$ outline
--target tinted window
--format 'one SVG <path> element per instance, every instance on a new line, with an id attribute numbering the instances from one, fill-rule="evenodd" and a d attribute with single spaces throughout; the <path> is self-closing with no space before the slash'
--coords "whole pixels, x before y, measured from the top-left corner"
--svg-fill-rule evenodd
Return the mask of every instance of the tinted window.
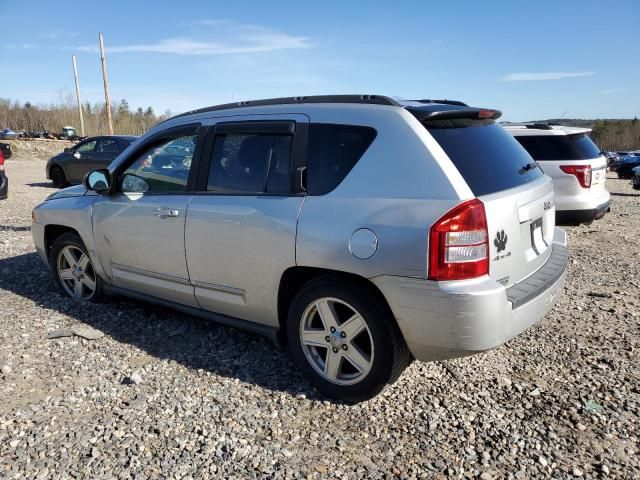
<path id="1" fill-rule="evenodd" d="M 519 136 L 515 137 L 519 143 L 523 146 L 536 161 L 555 160 L 579 160 L 596 158 L 600 156 L 600 150 L 590 138 L 585 134 L 578 134 L 576 135 L 571 135 L 553 136 L 549 135 L 541 136 Z"/>
<path id="2" fill-rule="evenodd" d="M 544 175 L 527 153 L 510 134 L 491 120 L 450 119 L 423 123 L 452 161 L 475 195 L 480 196 L 516 187 L 534 180 Z"/>
<path id="3" fill-rule="evenodd" d="M 373 128 L 361 126 L 325 124 L 311 124 L 309 132 L 308 165 L 307 177 L 309 194 L 318 195 L 329 192 L 338 186 L 358 161 L 376 137 L 376 132 Z"/>
<path id="4" fill-rule="evenodd" d="M 187 182 L 198 135 L 189 135 L 165 139 L 146 150 L 123 172 L 121 190 L 125 192 L 136 192 L 147 191 L 153 193 L 170 193 L 186 191 Z M 144 182 L 136 181 L 143 178 Z M 144 189 L 145 181 L 148 187 Z M 126 178 L 132 176 L 137 178 Z"/>
<path id="5" fill-rule="evenodd" d="M 136 139 L 137 138 L 127 138 L 123 139 L 120 139 L 120 143 L 122 150 L 123 150 L 133 143 Z"/>
<path id="6" fill-rule="evenodd" d="M 81 153 L 86 152 L 92 152 L 96 146 L 97 140 L 93 140 L 77 145 L 79 146 L 75 147 L 75 152 Z"/>
<path id="7" fill-rule="evenodd" d="M 96 152 L 105 153 L 114 153 L 118 151 L 117 141 L 114 139 L 101 139 L 98 143 L 96 150 Z"/>
<path id="8" fill-rule="evenodd" d="M 207 191 L 228 194 L 260 194 L 264 193 L 281 194 L 287 194 L 291 192 L 291 161 L 292 135 L 279 134 L 232 134 L 216 135 L 209 173 Z"/>

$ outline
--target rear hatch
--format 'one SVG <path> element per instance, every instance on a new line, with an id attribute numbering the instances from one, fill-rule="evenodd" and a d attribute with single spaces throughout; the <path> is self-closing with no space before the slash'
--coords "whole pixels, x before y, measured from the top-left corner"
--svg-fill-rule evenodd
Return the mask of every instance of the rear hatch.
<path id="1" fill-rule="evenodd" d="M 407 107 L 435 139 L 454 164 L 476 197 L 484 203 L 487 220 L 489 248 L 489 276 L 507 287 L 529 276 L 542 266 L 550 256 L 555 224 L 555 203 L 551 179 L 543 174 L 539 167 L 515 139 L 493 120 L 501 114 L 496 111 L 459 106 L 441 105 L 430 105 L 426 107 Z"/>

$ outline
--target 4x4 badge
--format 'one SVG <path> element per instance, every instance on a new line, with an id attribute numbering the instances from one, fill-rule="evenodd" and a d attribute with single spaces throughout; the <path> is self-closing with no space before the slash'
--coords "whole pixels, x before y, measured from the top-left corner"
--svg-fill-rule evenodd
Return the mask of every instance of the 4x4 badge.
<path id="1" fill-rule="evenodd" d="M 500 252 L 506 249 L 506 246 L 508 237 L 503 230 L 497 232 L 496 237 L 494 240 L 494 244 L 497 248 L 497 252 Z"/>

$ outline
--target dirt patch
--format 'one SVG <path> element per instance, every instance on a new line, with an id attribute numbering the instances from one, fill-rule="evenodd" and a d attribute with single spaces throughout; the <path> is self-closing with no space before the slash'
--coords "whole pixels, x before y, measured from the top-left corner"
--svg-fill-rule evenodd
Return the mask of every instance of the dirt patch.
<path id="1" fill-rule="evenodd" d="M 51 157 L 61 152 L 66 148 L 72 147 L 76 143 L 70 141 L 41 139 L 19 139 L 15 140 L 0 140 L 0 142 L 10 144 L 12 151 L 12 160 L 20 161 L 25 160 L 47 160 Z"/>

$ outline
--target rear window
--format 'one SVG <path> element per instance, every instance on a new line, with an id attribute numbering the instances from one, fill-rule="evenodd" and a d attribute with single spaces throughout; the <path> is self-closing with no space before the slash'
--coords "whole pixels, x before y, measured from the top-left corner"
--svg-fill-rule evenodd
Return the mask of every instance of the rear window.
<path id="1" fill-rule="evenodd" d="M 540 178 L 543 174 L 527 153 L 510 134 L 492 120 L 458 119 L 448 119 L 446 120 L 424 121 L 423 124 L 447 154 L 475 195 L 480 196 L 516 187 Z"/>
<path id="2" fill-rule="evenodd" d="M 319 195 L 327 193 L 336 188 L 366 151 L 376 137 L 376 130 L 370 127 L 361 126 L 330 124 L 321 124 L 315 123 L 310 125 L 308 157 L 308 193 L 312 195 Z"/>
<path id="3" fill-rule="evenodd" d="M 600 156 L 600 150 L 592 140 L 585 134 L 554 136 L 549 135 L 543 136 L 517 136 L 516 139 L 529 153 L 536 161 L 557 160 L 583 160 L 596 158 Z"/>

